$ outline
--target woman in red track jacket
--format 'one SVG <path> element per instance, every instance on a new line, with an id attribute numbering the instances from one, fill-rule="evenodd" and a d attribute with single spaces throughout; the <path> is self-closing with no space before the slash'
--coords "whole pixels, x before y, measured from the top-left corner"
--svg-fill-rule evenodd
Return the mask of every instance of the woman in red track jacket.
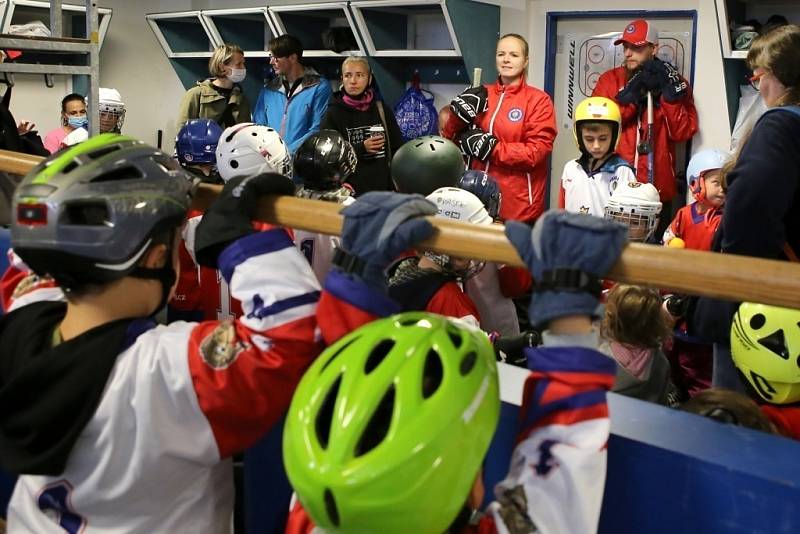
<path id="1" fill-rule="evenodd" d="M 525 71 L 528 65 L 528 45 L 524 38 L 515 34 L 507 34 L 498 41 L 496 63 L 499 76 L 495 83 L 469 89 L 454 99 L 451 105 L 452 114 L 444 129 L 444 135 L 457 143 L 471 162 L 469 168 L 482 170 L 491 174 L 500 186 L 503 200 L 500 212 L 501 219 L 532 222 L 543 213 L 546 201 L 547 159 L 551 152 L 557 132 L 553 102 L 545 92 L 526 84 Z"/>

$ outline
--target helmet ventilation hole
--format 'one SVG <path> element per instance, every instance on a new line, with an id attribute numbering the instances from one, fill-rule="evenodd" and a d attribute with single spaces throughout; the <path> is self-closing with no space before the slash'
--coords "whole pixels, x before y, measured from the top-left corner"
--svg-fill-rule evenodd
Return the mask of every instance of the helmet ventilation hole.
<path id="1" fill-rule="evenodd" d="M 757 330 L 763 327 L 766 323 L 766 319 L 764 315 L 760 313 L 756 313 L 750 320 L 750 327 Z"/>
<path id="2" fill-rule="evenodd" d="M 338 511 L 336 504 L 335 499 L 330 489 L 326 488 L 324 494 L 324 500 L 327 514 L 331 522 L 334 526 L 338 527 L 340 522 Z"/>
<path id="3" fill-rule="evenodd" d="M 235 169 L 238 168 L 239 164 L 237 160 L 236 161 L 235 159 L 230 161 L 230 166 Z"/>
<path id="4" fill-rule="evenodd" d="M 364 370 L 365 374 L 370 374 L 374 369 L 378 367 L 395 345 L 395 341 L 390 339 L 384 339 L 376 346 L 371 351 L 366 361 Z"/>
<path id="5" fill-rule="evenodd" d="M 443 368 L 440 356 L 438 352 L 434 350 L 429 350 L 426 356 L 423 372 L 422 387 L 422 395 L 425 400 L 431 397 L 440 387 L 443 377 Z"/>
<path id="6" fill-rule="evenodd" d="M 462 337 L 459 332 L 454 328 L 448 328 L 447 330 L 448 336 L 456 349 L 460 347 L 463 341 Z"/>
<path id="7" fill-rule="evenodd" d="M 779 329 L 768 336 L 758 339 L 758 343 L 783 359 L 788 361 L 790 357 L 783 330 Z"/>
<path id="8" fill-rule="evenodd" d="M 462 376 L 465 376 L 471 372 L 474 367 L 477 360 L 477 356 L 476 352 L 472 351 L 465 355 L 460 364 L 459 369 Z"/>
<path id="9" fill-rule="evenodd" d="M 342 378 L 340 375 L 328 391 L 315 419 L 315 428 L 317 440 L 323 449 L 327 448 L 333 416 L 333 412 Z"/>
<path id="10" fill-rule="evenodd" d="M 92 183 L 110 182 L 114 181 L 135 180 L 144 178 L 143 173 L 137 168 L 130 166 L 125 166 L 106 172 L 92 180 Z"/>
<path id="11" fill-rule="evenodd" d="M 320 370 L 320 374 L 349 346 L 356 340 L 360 337 L 354 337 L 339 347 L 334 354 L 330 356 L 328 360 L 325 363 Z"/>
<path id="12" fill-rule="evenodd" d="M 376 447 L 385 439 L 391 424 L 394 409 L 395 393 L 394 385 L 391 385 L 387 390 L 365 428 L 363 433 L 355 448 L 355 457 L 359 457 L 367 453 Z"/>

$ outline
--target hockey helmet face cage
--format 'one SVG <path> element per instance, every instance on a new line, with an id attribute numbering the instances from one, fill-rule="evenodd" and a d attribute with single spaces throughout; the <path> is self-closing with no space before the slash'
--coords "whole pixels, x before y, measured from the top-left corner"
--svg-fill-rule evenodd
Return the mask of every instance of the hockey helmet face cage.
<path id="1" fill-rule="evenodd" d="M 773 404 L 788 404 L 800 401 L 800 310 L 791 309 L 752 303 L 742 303 L 734 317 L 731 328 L 730 339 L 733 361 L 741 373 L 753 389 L 763 400 Z"/>
<path id="2" fill-rule="evenodd" d="M 219 139 L 222 133 L 222 129 L 217 122 L 209 119 L 192 119 L 185 124 L 177 134 L 175 142 L 176 154 L 179 162 L 183 165 L 216 164 L 216 151 Z"/>
<path id="3" fill-rule="evenodd" d="M 581 130 L 583 124 L 593 122 L 604 123 L 609 125 L 612 131 L 611 150 L 615 151 L 619 142 L 619 134 L 621 123 L 621 114 L 618 106 L 614 101 L 604 97 L 590 97 L 579 103 L 574 112 L 575 116 L 573 131 L 573 135 L 577 146 L 582 154 L 590 154 L 583 143 Z"/>
<path id="4" fill-rule="evenodd" d="M 323 191 L 338 189 L 355 171 L 357 163 L 357 156 L 351 144 L 338 132 L 334 130 L 326 129 L 311 135 L 297 150 L 294 156 L 294 172 L 303 182 L 304 187 L 312 190 Z"/>
<path id="5" fill-rule="evenodd" d="M 478 170 L 466 170 L 462 176 L 457 186 L 461 189 L 465 190 L 473 194 L 481 200 L 489 215 L 493 219 L 497 219 L 501 205 L 501 193 L 499 187 L 496 182 L 488 173 Z"/>
<path id="6" fill-rule="evenodd" d="M 292 160 L 287 147 L 278 133 L 274 129 L 252 123 L 241 123 L 223 130 L 217 148 L 217 165 L 220 175 L 226 182 L 237 176 L 249 176 L 266 172 L 275 172 L 291 178 L 292 174 Z"/>
<path id="7" fill-rule="evenodd" d="M 606 204 L 605 211 L 605 217 L 623 223 L 629 227 L 629 240 L 633 241 L 644 242 L 652 236 L 657 226 L 662 206 L 658 192 L 652 184 L 646 184 L 638 182 L 619 183 Z"/>
<path id="8" fill-rule="evenodd" d="M 189 206 L 194 182 L 175 160 L 166 154 L 135 139 L 117 134 L 100 134 L 78 145 L 55 154 L 38 165 L 25 177 L 16 190 L 13 197 L 11 234 L 14 250 L 33 271 L 42 276 L 50 275 L 66 290 L 88 284 L 103 284 L 131 274 L 150 245 L 154 234 L 178 227 L 182 224 Z"/>
<path id="9" fill-rule="evenodd" d="M 283 440 L 284 463 L 290 481 L 305 509 L 321 529 L 346 532 L 380 532 L 384 534 L 416 532 L 443 532 L 462 509 L 488 449 L 499 418 L 499 391 L 494 353 L 487 336 L 436 314 L 409 312 L 368 323 L 330 346 L 315 361 L 297 386 L 287 417 Z"/>
<path id="10" fill-rule="evenodd" d="M 687 185 L 695 200 L 704 204 L 706 200 L 705 182 L 703 178 L 705 173 L 712 170 L 721 169 L 730 157 L 730 153 L 717 149 L 706 149 L 698 152 L 692 157 L 686 171 Z"/>
<path id="11" fill-rule="evenodd" d="M 393 180 L 399 192 L 426 196 L 441 187 L 456 187 L 465 169 L 463 158 L 459 148 L 451 141 L 439 136 L 424 136 L 406 142 L 393 156 L 391 170 Z"/>
<path id="12" fill-rule="evenodd" d="M 125 114 L 125 105 L 121 98 L 120 94 L 117 90 L 109 88 L 100 88 L 99 93 L 99 107 L 98 105 L 100 124 L 100 133 L 106 133 L 111 132 L 120 133 L 124 122 Z"/>

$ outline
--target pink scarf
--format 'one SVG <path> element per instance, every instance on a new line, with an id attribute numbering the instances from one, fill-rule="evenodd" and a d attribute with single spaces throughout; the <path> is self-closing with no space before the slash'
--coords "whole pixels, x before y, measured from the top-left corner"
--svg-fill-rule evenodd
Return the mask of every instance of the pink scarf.
<path id="1" fill-rule="evenodd" d="M 374 96 L 373 90 L 369 88 L 358 97 L 352 97 L 343 91 L 342 99 L 345 104 L 359 111 L 367 111 L 372 103 Z"/>
<path id="2" fill-rule="evenodd" d="M 640 380 L 644 380 L 652 355 L 651 349 L 636 347 L 611 341 L 610 345 L 613 356 L 617 362 L 625 368 L 631 375 Z"/>

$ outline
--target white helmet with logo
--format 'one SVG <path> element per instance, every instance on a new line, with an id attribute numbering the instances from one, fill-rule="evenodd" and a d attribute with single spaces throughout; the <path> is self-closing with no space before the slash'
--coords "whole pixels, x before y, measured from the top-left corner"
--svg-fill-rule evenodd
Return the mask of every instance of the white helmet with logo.
<path id="1" fill-rule="evenodd" d="M 488 225 L 494 221 L 487 211 L 482 201 L 475 195 L 465 190 L 453 187 L 443 187 L 437 189 L 426 197 L 437 206 L 437 217 L 475 224 Z M 459 265 L 465 261 L 455 262 L 448 255 L 426 252 L 426 256 L 441 266 L 444 272 L 464 280 L 468 279 L 477 274 L 484 268 L 484 262 L 471 260 L 464 266 Z"/>
<path id="2" fill-rule="evenodd" d="M 252 123 L 240 123 L 225 129 L 220 137 L 217 147 L 217 168 L 223 180 L 227 181 L 234 177 L 244 175 L 253 175 L 265 172 L 276 172 L 292 178 L 292 159 L 287 147 L 276 130 L 272 128 Z"/>
<path id="3" fill-rule="evenodd" d="M 645 241 L 652 236 L 658 223 L 662 205 L 657 189 L 652 184 L 636 182 L 619 182 L 608 201 L 605 208 L 605 217 L 626 224 L 629 228 L 629 241 Z"/>

